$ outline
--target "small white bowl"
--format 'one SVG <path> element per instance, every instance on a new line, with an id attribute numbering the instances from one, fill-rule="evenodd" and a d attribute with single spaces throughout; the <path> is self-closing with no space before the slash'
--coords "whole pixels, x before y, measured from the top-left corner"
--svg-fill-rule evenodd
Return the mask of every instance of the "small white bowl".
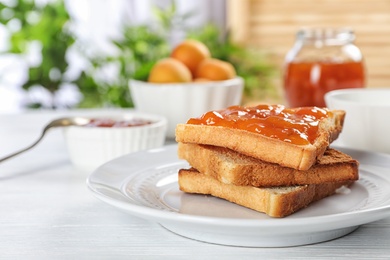
<path id="1" fill-rule="evenodd" d="M 137 119 L 147 120 L 152 123 L 140 126 L 120 127 L 79 126 L 73 126 L 65 127 L 63 131 L 71 162 L 77 167 L 81 169 L 90 171 L 111 160 L 122 155 L 133 152 L 160 147 L 164 145 L 167 125 L 167 121 L 164 117 L 156 115 L 137 113 L 127 113 L 122 115 L 102 116 L 90 116 L 91 119 L 112 119 L 117 121 Z"/>
<path id="2" fill-rule="evenodd" d="M 132 80 L 129 81 L 129 86 L 136 110 L 144 112 L 162 115 L 167 118 L 168 124 L 167 137 L 174 138 L 176 125 L 180 123 L 185 123 L 190 117 L 197 117 L 210 110 L 222 109 L 234 105 L 239 105 L 242 98 L 244 83 L 242 78 L 238 77 L 233 79 L 222 81 L 199 82 L 183 83 L 168 83 L 162 84 L 150 83 L 142 81 Z"/>
<path id="3" fill-rule="evenodd" d="M 325 95 L 325 99 L 327 106 L 331 109 L 340 109 L 346 111 L 346 116 L 342 132 L 339 137 L 341 144 L 352 148 L 371 151 L 390 153 L 390 140 L 389 136 L 390 130 L 390 120 L 388 116 L 390 113 L 390 88 L 373 89 L 370 88 L 366 89 L 347 89 L 331 91 Z"/>

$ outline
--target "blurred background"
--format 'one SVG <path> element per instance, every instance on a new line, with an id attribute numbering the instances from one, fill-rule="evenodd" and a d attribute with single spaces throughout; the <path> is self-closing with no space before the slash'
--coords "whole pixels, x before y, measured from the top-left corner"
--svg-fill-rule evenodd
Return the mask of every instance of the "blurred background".
<path id="1" fill-rule="evenodd" d="M 146 0 L 142 1 L 128 0 L 2 0 L 0 6 L 0 112 L 10 112 L 21 111 L 27 108 L 51 108 L 55 109 L 109 107 L 132 107 L 133 103 L 128 87 L 128 79 L 145 80 L 154 63 L 167 55 L 177 43 L 188 37 L 197 39 L 205 43 L 214 57 L 228 61 L 234 65 L 238 74 L 245 79 L 245 89 L 243 103 L 285 103 L 282 74 L 285 56 L 294 44 L 296 31 L 306 27 L 347 27 L 353 29 L 356 36 L 355 43 L 363 53 L 366 71 L 366 87 L 390 87 L 390 61 L 387 57 L 390 48 L 390 0 L 331 0 L 321 1 L 299 0 L 294 1 L 282 0 L 200 0 L 196 1 Z"/>

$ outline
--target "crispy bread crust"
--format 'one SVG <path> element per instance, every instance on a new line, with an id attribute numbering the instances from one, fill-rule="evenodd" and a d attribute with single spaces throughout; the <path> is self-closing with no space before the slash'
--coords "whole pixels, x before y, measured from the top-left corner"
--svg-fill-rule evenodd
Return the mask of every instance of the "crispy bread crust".
<path id="1" fill-rule="evenodd" d="M 301 170 L 307 170 L 315 163 L 317 159 L 321 157 L 331 142 L 337 138 L 342 129 L 345 115 L 345 111 L 332 111 L 332 116 L 326 118 L 321 121 L 319 125 L 318 135 L 314 143 L 309 145 L 297 145 L 282 141 L 259 134 L 243 130 L 219 126 L 184 124 L 178 124 L 176 128 L 176 142 L 204 144 L 225 147 L 246 155 L 254 157 L 265 161 L 279 164 L 283 166 Z"/>
<path id="2" fill-rule="evenodd" d="M 191 166 L 203 173 L 211 176 L 226 184 L 260 187 L 285 186 L 313 184 L 318 184 L 326 182 L 349 181 L 354 181 L 358 179 L 358 162 L 349 156 L 341 152 L 334 149 L 327 149 L 322 157 L 308 170 L 302 171 L 287 167 L 283 167 L 274 163 L 270 163 L 251 157 L 243 155 L 227 148 L 205 145 L 201 145 L 185 143 L 178 143 L 178 154 L 179 158 L 187 160 Z"/>
<path id="3" fill-rule="evenodd" d="M 298 186 L 278 188 L 259 188 L 247 186 L 239 186 L 222 183 L 210 176 L 201 173 L 194 169 L 181 169 L 179 172 L 179 184 L 180 190 L 189 193 L 205 194 L 215 196 L 254 210 L 265 213 L 269 216 L 279 218 L 287 216 L 301 209 L 306 207 L 313 202 L 334 194 L 338 188 L 349 184 L 349 182 L 328 183 L 313 185 Z"/>

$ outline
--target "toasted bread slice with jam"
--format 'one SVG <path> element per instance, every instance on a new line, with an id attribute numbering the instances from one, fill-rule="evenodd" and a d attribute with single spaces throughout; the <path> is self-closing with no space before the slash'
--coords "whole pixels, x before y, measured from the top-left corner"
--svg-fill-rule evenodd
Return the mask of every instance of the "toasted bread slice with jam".
<path id="1" fill-rule="evenodd" d="M 176 128 L 176 142 L 203 144 L 224 147 L 231 149 L 242 154 L 260 159 L 265 161 L 300 170 L 307 170 L 315 163 L 317 159 L 321 158 L 330 143 L 337 138 L 341 131 L 344 122 L 345 112 L 336 110 L 330 112 L 326 109 L 312 108 L 306 108 L 286 109 L 282 106 L 277 105 L 273 106 L 263 106 L 246 108 L 236 107 L 218 111 L 211 111 L 198 118 L 191 119 L 185 124 L 178 124 Z M 295 135 L 294 138 L 305 137 L 311 138 L 310 142 L 304 143 L 296 143 L 292 137 Z M 267 135 L 255 131 L 263 131 L 264 129 Z M 308 130 L 307 134 L 298 129 Z M 304 114 L 303 110 L 314 114 Z M 316 117 L 322 113 L 323 117 Z"/>

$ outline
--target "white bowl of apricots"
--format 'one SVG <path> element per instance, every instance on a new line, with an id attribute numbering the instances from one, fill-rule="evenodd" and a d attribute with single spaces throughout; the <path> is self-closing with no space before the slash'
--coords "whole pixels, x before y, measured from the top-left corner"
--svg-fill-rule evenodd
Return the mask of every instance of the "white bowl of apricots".
<path id="1" fill-rule="evenodd" d="M 175 47 L 172 51 L 169 57 L 157 61 L 151 70 L 147 81 L 129 80 L 129 86 L 136 110 L 143 112 L 161 115 L 167 118 L 168 122 L 167 138 L 175 138 L 175 128 L 178 123 L 185 123 L 189 118 L 198 116 L 210 110 L 222 109 L 234 105 L 239 105 L 241 101 L 244 85 L 243 79 L 237 76 L 234 67 L 229 63 L 212 57 L 208 48 L 201 42 L 194 40 L 185 40 Z"/>

